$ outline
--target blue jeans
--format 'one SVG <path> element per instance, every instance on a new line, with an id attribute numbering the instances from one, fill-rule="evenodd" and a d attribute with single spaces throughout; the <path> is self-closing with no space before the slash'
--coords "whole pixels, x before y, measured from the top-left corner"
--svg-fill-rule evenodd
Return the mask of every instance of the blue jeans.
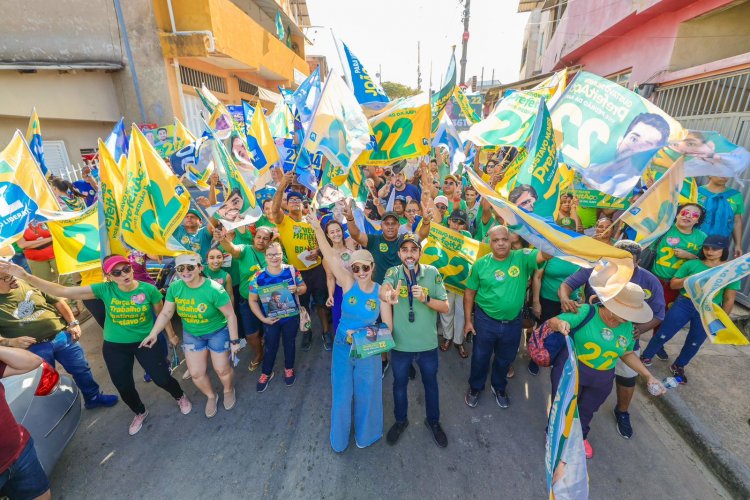
<path id="1" fill-rule="evenodd" d="M 100 388 L 94 379 L 83 349 L 78 342 L 74 341 L 69 333 L 62 331 L 50 341 L 31 345 L 28 350 L 39 356 L 49 364 L 54 367 L 57 360 L 74 379 L 84 397 L 85 402 L 89 402 L 100 394 Z"/>
<path id="2" fill-rule="evenodd" d="M 285 369 L 294 369 L 295 357 L 296 353 L 295 342 L 300 323 L 299 316 L 292 316 L 294 317 L 284 318 L 271 325 L 265 325 L 264 332 L 264 356 L 262 364 L 262 373 L 269 376 L 272 372 L 280 342 L 283 338 L 283 344 L 285 360 Z"/>
<path id="3" fill-rule="evenodd" d="M 484 389 L 491 358 L 493 354 L 491 381 L 492 387 L 497 391 L 504 392 L 507 385 L 507 374 L 510 366 L 516 357 L 520 343 L 522 331 L 522 323 L 520 317 L 510 321 L 499 321 L 490 317 L 477 306 L 474 313 L 474 325 L 476 332 L 473 344 L 469 385 L 472 390 L 480 391 Z"/>
<path id="4" fill-rule="evenodd" d="M 34 499 L 45 493 L 50 487 L 47 476 L 40 463 L 34 447 L 33 439 L 29 436 L 29 440 L 17 460 L 11 464 L 8 469 L 0 473 L 0 496 L 6 496 L 11 499 L 16 500 Z"/>
<path id="5" fill-rule="evenodd" d="M 351 345 L 346 342 L 345 335 L 336 337 L 333 348 L 333 356 L 331 370 L 332 392 L 331 426 L 330 439 L 333 450 L 337 452 L 343 452 L 348 446 L 352 419 L 352 402 L 354 406 L 354 425 L 355 441 L 358 447 L 367 447 L 382 437 L 383 431 L 383 406 L 381 360 L 380 356 L 372 356 L 362 359 L 350 358 Z"/>
<path id="6" fill-rule="evenodd" d="M 393 385 L 394 411 L 396 422 L 403 422 L 407 420 L 408 401 L 407 392 L 407 387 L 409 380 L 409 368 L 415 360 L 420 370 L 425 393 L 426 418 L 430 423 L 439 422 L 440 417 L 439 404 L 439 392 L 437 379 L 438 365 L 438 349 L 421 352 L 403 352 L 395 350 L 391 350 L 391 365 L 394 381 Z"/>
<path id="7" fill-rule="evenodd" d="M 674 364 L 679 367 L 685 367 L 697 353 L 707 337 L 698 312 L 690 299 L 680 295 L 673 303 L 671 308 L 667 312 L 663 322 L 652 338 L 642 354 L 643 358 L 653 358 L 658 351 L 662 350 L 664 345 L 675 336 L 678 331 L 689 322 L 689 330 L 683 347 Z"/>
<path id="8" fill-rule="evenodd" d="M 32 273 L 27 260 L 23 253 L 17 253 L 11 258 L 11 262 L 15 263 L 31 274 Z"/>
<path id="9" fill-rule="evenodd" d="M 200 352 L 208 349 L 212 352 L 220 354 L 230 351 L 230 337 L 228 327 L 224 327 L 212 333 L 199 336 L 194 336 L 183 330 L 183 342 L 182 347 L 185 352 Z"/>
<path id="10" fill-rule="evenodd" d="M 260 321 L 250 309 L 248 300 L 244 298 L 240 298 L 239 305 L 239 315 L 241 322 L 242 328 L 240 331 L 242 336 L 249 336 L 258 333 L 262 327 L 262 323 Z"/>

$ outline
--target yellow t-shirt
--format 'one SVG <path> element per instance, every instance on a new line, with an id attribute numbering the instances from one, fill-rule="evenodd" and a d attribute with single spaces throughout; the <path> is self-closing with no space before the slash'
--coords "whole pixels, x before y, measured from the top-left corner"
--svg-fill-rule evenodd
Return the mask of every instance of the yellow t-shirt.
<path id="1" fill-rule="evenodd" d="M 314 230 L 307 222 L 297 222 L 287 215 L 284 215 L 282 222 L 277 225 L 279 233 L 279 237 L 287 257 L 288 262 L 297 269 L 304 271 L 315 267 L 321 264 L 321 259 L 316 251 L 315 258 L 309 259 L 304 259 L 310 252 L 318 249 L 318 246 Z"/>

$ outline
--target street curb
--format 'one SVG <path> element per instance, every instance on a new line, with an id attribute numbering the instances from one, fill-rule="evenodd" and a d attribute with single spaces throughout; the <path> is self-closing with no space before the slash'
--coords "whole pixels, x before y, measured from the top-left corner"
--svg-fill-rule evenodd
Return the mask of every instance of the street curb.
<path id="1" fill-rule="evenodd" d="M 649 395 L 649 398 L 664 415 L 669 422 L 693 449 L 704 464 L 723 484 L 733 497 L 745 499 L 750 498 L 750 468 L 724 447 L 719 436 L 705 425 L 701 419 L 696 416 L 675 390 L 671 390 L 662 396 L 654 398 Z M 644 392 L 648 394 L 647 386 L 643 378 L 639 376 L 639 385 Z"/>

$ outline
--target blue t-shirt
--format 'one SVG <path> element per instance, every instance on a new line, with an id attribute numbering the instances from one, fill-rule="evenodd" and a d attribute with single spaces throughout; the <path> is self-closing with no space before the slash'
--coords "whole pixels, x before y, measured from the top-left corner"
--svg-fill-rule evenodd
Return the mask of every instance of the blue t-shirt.
<path id="1" fill-rule="evenodd" d="M 91 206 L 96 199 L 97 191 L 87 182 L 83 180 L 74 181 L 73 185 L 76 189 L 86 196 L 86 206 Z"/>
<path id="2" fill-rule="evenodd" d="M 397 197 L 401 196 L 405 199 L 408 197 L 421 203 L 421 191 L 418 187 L 411 184 L 406 184 L 402 190 L 396 190 L 395 196 Z M 388 199 L 393 189 L 393 187 L 385 198 Z"/>
<path id="3" fill-rule="evenodd" d="M 249 280 L 249 293 L 255 295 L 259 296 L 261 305 L 266 316 L 271 316 L 278 310 L 297 309 L 295 300 L 291 293 L 285 290 L 278 290 L 279 296 L 277 300 L 264 300 L 262 288 L 273 285 L 282 284 L 289 286 L 293 285 L 298 286 L 305 284 L 299 271 L 289 265 L 283 264 L 280 274 L 270 274 L 266 268 L 256 274 Z M 291 319 L 287 317 L 281 320 Z"/>

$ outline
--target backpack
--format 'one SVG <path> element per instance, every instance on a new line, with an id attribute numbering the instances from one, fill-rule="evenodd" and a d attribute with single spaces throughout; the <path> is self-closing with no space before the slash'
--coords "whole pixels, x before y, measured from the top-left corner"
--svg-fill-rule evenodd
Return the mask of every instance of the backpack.
<path id="1" fill-rule="evenodd" d="M 527 349 L 532 360 L 538 365 L 544 367 L 548 367 L 554 364 L 554 361 L 565 345 L 564 335 L 551 329 L 546 321 L 534 330 L 528 342 Z M 592 305 L 583 321 L 577 326 L 570 331 L 569 336 L 572 336 L 589 322 L 594 316 L 597 310 L 596 306 Z"/>
<path id="2" fill-rule="evenodd" d="M 706 198 L 705 204 L 706 217 L 699 229 L 708 235 L 720 235 L 726 237 L 731 237 L 734 224 L 734 211 L 731 205 L 728 201 L 729 198 L 739 191 L 732 189 L 728 189 L 721 193 L 709 193 Z"/>

